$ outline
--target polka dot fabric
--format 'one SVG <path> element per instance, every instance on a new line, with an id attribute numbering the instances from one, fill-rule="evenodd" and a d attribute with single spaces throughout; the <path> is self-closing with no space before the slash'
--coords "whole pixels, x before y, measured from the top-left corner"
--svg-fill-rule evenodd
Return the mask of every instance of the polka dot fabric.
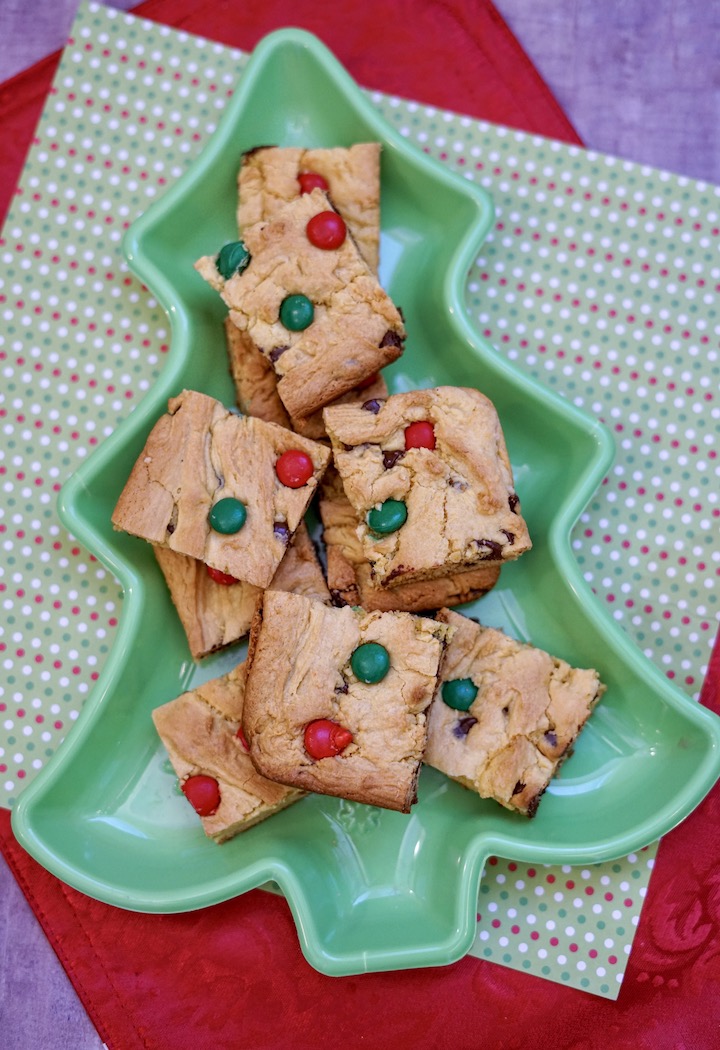
<path id="1" fill-rule="evenodd" d="M 62 484 L 80 462 L 125 418 L 162 369 L 169 338 L 166 316 L 129 271 L 119 247 L 124 231 L 203 148 L 247 60 L 237 51 L 93 4 L 82 7 L 58 72 L 0 242 L 1 384 L 0 627 L 0 804 L 12 806 L 22 788 L 53 754 L 76 718 L 112 647 L 123 597 L 116 580 L 60 527 L 54 504 Z M 405 136 L 458 172 L 491 190 L 498 221 L 468 279 L 467 309 L 476 326 L 514 363 L 611 426 L 618 442 L 615 466 L 574 531 L 574 550 L 589 583 L 635 642 L 693 697 L 699 692 L 717 619 L 717 425 L 720 202 L 717 189 L 381 94 L 371 94 L 371 101 Z M 476 955 L 605 995 L 616 996 L 656 849 L 588 869 L 536 868 L 493 857 L 482 880 Z"/>
<path id="2" fill-rule="evenodd" d="M 112 644 L 123 598 L 116 580 L 59 525 L 54 504 L 63 482 L 128 413 L 157 377 L 170 343 L 166 316 L 128 270 L 120 249 L 124 231 L 202 149 L 247 59 L 237 52 L 94 4 L 82 9 L 57 74 L 0 241 L 0 365 L 3 377 L 0 412 L 3 440 L 0 456 L 2 572 L 0 586 L 3 616 L 0 650 L 4 674 L 0 687 L 0 804 L 12 806 L 21 788 L 54 752 L 77 717 Z"/>

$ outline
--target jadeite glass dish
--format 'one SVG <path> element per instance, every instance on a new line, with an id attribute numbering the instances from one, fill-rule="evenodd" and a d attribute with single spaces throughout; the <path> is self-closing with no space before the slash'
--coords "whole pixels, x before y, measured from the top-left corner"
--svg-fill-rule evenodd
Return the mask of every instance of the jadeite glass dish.
<path id="1" fill-rule="evenodd" d="M 22 794 L 12 820 L 22 845 L 60 879 L 93 897 L 127 909 L 165 913 L 202 908 L 272 881 L 290 902 L 304 955 L 318 970 L 335 975 L 450 963 L 464 955 L 473 941 L 479 881 L 489 854 L 539 863 L 587 863 L 621 856 L 657 839 L 692 811 L 720 775 L 720 720 L 675 689 L 617 627 L 585 584 L 571 552 L 570 530 L 612 462 L 612 443 L 604 428 L 511 367 L 468 325 L 464 303 L 466 276 L 493 221 L 492 203 L 483 192 L 417 151 L 386 123 L 323 45 L 302 31 L 282 30 L 258 45 L 209 145 L 189 170 L 128 232 L 125 247 L 131 267 L 167 310 L 172 326 L 172 348 L 159 380 L 132 414 L 63 487 L 58 510 L 65 525 L 122 581 L 124 609 L 113 649 L 79 720 L 57 755 Z M 151 709 L 241 660 L 242 646 L 195 666 L 148 545 L 112 530 L 110 520 L 115 501 L 152 425 L 175 392 L 195 388 L 232 404 L 219 298 L 195 273 L 192 262 L 235 237 L 236 172 L 242 151 L 260 144 L 331 146 L 370 140 L 382 141 L 382 280 L 407 317 L 407 353 L 388 371 L 392 390 L 446 383 L 477 386 L 494 401 L 503 424 L 521 500 L 535 546 L 530 553 L 504 568 L 497 589 L 465 611 L 581 666 L 596 666 L 608 689 L 572 755 L 529 822 L 425 769 L 421 775 L 419 801 L 409 816 L 315 795 L 219 847 L 206 838 L 195 815 L 178 791 L 150 718 Z"/>

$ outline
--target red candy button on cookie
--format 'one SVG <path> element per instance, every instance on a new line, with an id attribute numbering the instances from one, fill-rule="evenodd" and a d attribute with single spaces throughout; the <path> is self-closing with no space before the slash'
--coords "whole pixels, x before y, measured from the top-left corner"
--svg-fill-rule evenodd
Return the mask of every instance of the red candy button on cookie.
<path id="1" fill-rule="evenodd" d="M 325 719 L 320 719 L 309 723 L 306 727 L 304 737 L 304 743 L 306 751 L 312 758 L 319 759 L 338 755 L 352 742 L 353 737 L 351 732 L 333 721 Z"/>
<path id="2" fill-rule="evenodd" d="M 426 448 L 434 451 L 436 446 L 434 430 L 433 426 L 430 422 L 424 421 L 411 423 L 405 430 L 405 446 L 406 450 L 414 448 Z"/>
<path id="3" fill-rule="evenodd" d="M 217 780 L 209 775 L 199 774 L 189 777 L 181 786 L 182 791 L 199 816 L 204 817 L 212 815 L 219 807 L 221 799 L 219 787 Z"/>
<path id="4" fill-rule="evenodd" d="M 346 225 L 341 216 L 336 211 L 325 211 L 317 214 L 308 221 L 306 228 L 306 234 L 310 243 L 321 249 L 328 250 L 334 250 L 341 246 L 346 237 Z"/>
<path id="5" fill-rule="evenodd" d="M 312 460 L 305 452 L 295 449 L 291 449 L 282 454 L 276 462 L 275 468 L 277 476 L 281 483 L 287 487 L 294 488 L 299 488 L 305 485 L 313 475 L 314 469 Z"/>
<path id="6" fill-rule="evenodd" d="M 225 586 L 229 586 L 241 582 L 236 578 L 229 574 L 225 573 L 206 564 L 207 575 L 215 582 Z"/>
<path id="7" fill-rule="evenodd" d="M 298 175 L 298 180 L 300 187 L 300 193 L 303 194 L 309 193 L 316 188 L 321 189 L 326 192 L 329 190 L 329 186 L 325 178 L 317 172 L 305 172 Z"/>

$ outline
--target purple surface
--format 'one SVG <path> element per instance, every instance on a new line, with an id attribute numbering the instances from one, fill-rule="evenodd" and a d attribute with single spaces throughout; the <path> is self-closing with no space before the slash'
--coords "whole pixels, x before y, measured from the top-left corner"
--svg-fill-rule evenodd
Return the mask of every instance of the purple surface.
<path id="1" fill-rule="evenodd" d="M 720 80 L 720 6 L 706 0 L 638 0 L 610 3 L 605 0 L 548 0 L 534 5 L 525 0 L 495 0 L 496 5 L 524 46 L 588 147 L 712 182 L 720 182 Z M 0 857 L 0 1029 L 3 1050 L 97 1050 L 103 1045 L 6 865 Z M 63 45 L 78 5 L 77 0 L 0 0 L 0 81 Z M 131 9 L 134 0 L 113 0 L 109 6 Z"/>

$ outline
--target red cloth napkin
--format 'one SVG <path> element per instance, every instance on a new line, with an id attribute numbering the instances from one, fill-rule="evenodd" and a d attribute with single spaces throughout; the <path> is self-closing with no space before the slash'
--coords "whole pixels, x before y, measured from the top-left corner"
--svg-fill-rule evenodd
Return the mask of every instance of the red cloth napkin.
<path id="1" fill-rule="evenodd" d="M 100 904 L 65 886 L 33 861 L 13 839 L 7 811 L 0 811 L 0 847 L 103 1040 L 113 1050 L 234 1050 L 242 1047 L 307 1050 L 331 1044 L 344 1048 L 462 1050 L 547 1047 L 553 1050 L 668 1050 L 680 1047 L 709 1048 L 720 1042 L 720 786 L 681 826 L 663 839 L 620 998 L 613 1002 L 470 957 L 448 967 L 341 978 L 320 976 L 303 960 L 287 903 L 260 890 L 200 912 L 170 916 L 137 915 Z M 378 0 L 316 0 L 310 5 L 271 0 L 258 5 L 226 0 L 148 0 L 135 13 L 248 50 L 269 30 L 295 24 L 318 34 L 362 85 L 572 142 L 578 137 L 501 17 L 487 0 L 398 0 L 391 4 Z M 57 63 L 54 55 L 0 87 L 4 153 L 0 158 L 0 215 L 10 199 Z M 702 701 L 719 710 L 720 649 L 716 647 Z"/>

